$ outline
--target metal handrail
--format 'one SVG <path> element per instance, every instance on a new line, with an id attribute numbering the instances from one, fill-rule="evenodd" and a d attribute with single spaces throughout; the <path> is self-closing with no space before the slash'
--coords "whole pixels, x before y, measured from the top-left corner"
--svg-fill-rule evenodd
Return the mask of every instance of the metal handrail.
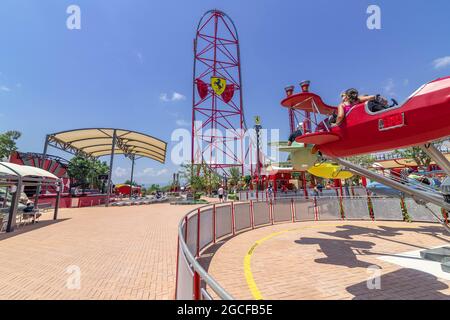
<path id="1" fill-rule="evenodd" d="M 209 207 L 212 205 L 208 204 L 209 205 L 202 206 L 192 210 L 187 214 L 183 218 L 180 222 L 178 228 L 178 232 L 180 247 L 181 252 L 184 254 L 187 260 L 191 265 L 195 272 L 197 272 L 200 277 L 221 299 L 226 300 L 234 300 L 234 298 L 217 282 L 210 276 L 207 272 L 198 262 L 190 251 L 184 239 L 183 230 L 183 223 L 187 217 L 188 217 L 193 213 L 197 212 L 203 208 Z M 231 202 L 227 202 L 227 203 L 231 205 Z"/>

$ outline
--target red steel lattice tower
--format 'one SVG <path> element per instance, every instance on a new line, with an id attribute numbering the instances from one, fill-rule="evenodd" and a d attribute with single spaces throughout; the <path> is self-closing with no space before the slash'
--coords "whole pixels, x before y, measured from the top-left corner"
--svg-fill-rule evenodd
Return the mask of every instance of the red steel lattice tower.
<path id="1" fill-rule="evenodd" d="M 246 127 L 244 116 L 241 79 L 241 69 L 238 34 L 234 23 L 225 13 L 218 10 L 212 10 L 205 13 L 199 22 L 194 41 L 193 99 L 192 118 L 192 133 L 191 158 L 192 164 L 206 164 L 212 170 L 218 173 L 226 173 L 226 169 L 232 167 L 239 167 L 244 174 L 244 139 Z"/>

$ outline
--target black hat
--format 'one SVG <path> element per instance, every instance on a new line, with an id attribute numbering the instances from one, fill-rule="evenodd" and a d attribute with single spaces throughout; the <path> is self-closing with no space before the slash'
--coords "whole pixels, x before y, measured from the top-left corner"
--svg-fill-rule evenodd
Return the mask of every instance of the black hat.
<path id="1" fill-rule="evenodd" d="M 351 88 L 347 90 L 346 89 L 345 93 L 347 97 L 351 100 L 357 100 L 358 98 L 358 94 L 359 96 L 358 90 L 354 88 Z"/>

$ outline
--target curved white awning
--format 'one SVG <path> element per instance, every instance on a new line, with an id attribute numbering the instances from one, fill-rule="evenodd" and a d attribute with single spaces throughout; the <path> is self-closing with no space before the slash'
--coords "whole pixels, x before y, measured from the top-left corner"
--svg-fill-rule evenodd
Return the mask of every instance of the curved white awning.
<path id="1" fill-rule="evenodd" d="M 22 165 L 6 162 L 0 162 L 0 175 L 18 176 L 23 177 L 37 177 L 48 178 L 58 180 L 59 178 L 53 174 L 45 170 L 35 167 L 30 166 Z"/>

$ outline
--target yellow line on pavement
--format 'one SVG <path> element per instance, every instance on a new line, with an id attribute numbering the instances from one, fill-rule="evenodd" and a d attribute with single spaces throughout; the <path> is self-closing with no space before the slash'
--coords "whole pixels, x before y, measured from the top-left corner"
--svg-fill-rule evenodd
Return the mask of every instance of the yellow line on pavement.
<path id="1" fill-rule="evenodd" d="M 252 295 L 255 300 L 263 300 L 263 297 L 255 282 L 251 268 L 251 259 L 255 249 L 263 243 L 273 238 L 285 233 L 305 229 L 310 229 L 336 226 L 339 224 L 323 224 L 311 226 L 307 226 L 296 228 L 283 230 L 281 231 L 272 233 L 256 241 L 250 248 L 244 258 L 244 272 L 247 284 L 250 291 Z"/>

